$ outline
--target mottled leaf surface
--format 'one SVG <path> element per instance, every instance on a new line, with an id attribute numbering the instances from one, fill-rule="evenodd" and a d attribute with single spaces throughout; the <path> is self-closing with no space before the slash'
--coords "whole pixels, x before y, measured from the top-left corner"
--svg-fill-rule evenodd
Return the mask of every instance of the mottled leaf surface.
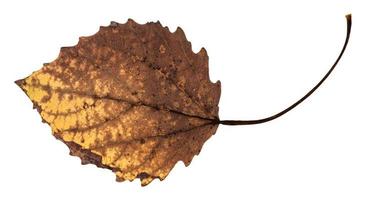
<path id="1" fill-rule="evenodd" d="M 62 47 L 57 59 L 47 64 L 26 78 L 16 82 L 30 98 L 39 112 L 43 120 L 51 126 L 53 135 L 65 143 L 70 149 L 70 154 L 80 157 L 83 164 L 91 163 L 101 167 L 111 169 L 116 175 L 118 181 L 140 179 L 142 185 L 148 184 L 155 178 L 164 179 L 177 162 L 181 160 L 188 166 L 194 156 L 199 153 L 204 143 L 217 130 L 218 104 L 220 96 L 220 83 L 211 83 L 208 74 L 208 56 L 203 48 L 197 54 L 192 51 L 191 46 L 180 27 L 173 33 L 161 26 L 159 22 L 140 25 L 129 19 L 126 24 L 111 23 L 109 27 L 101 27 L 97 33 L 88 37 L 81 37 L 77 45 L 72 47 Z"/>

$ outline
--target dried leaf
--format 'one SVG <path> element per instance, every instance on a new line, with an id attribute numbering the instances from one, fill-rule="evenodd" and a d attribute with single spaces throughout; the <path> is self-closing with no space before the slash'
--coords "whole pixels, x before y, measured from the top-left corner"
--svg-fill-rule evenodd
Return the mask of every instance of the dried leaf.
<path id="1" fill-rule="evenodd" d="M 196 54 L 192 52 L 191 46 L 180 27 L 173 33 L 161 26 L 159 22 L 140 25 L 129 19 L 126 24 L 111 23 L 109 27 L 101 27 L 95 35 L 80 38 L 77 46 L 61 48 L 58 58 L 26 78 L 16 82 L 34 103 L 44 121 L 51 126 L 53 135 L 65 143 L 70 149 L 70 154 L 80 157 L 83 164 L 92 163 L 100 167 L 111 169 L 115 172 L 118 181 L 141 179 L 141 185 L 147 185 L 155 178 L 163 180 L 178 161 L 182 160 L 187 166 L 200 151 L 204 142 L 214 134 L 218 126 L 218 110 L 218 104 L 220 96 L 220 81 L 214 84 L 210 82 L 208 72 L 208 57 L 204 48 Z"/>
<path id="2" fill-rule="evenodd" d="M 159 22 L 140 25 L 131 20 L 124 24 L 112 23 L 107 27 L 101 27 L 98 33 L 89 37 L 81 37 L 77 46 L 62 48 L 58 58 L 26 78 L 16 82 L 34 103 L 43 120 L 51 126 L 53 135 L 65 143 L 70 149 L 70 154 L 81 158 L 82 164 L 92 163 L 99 167 L 111 169 L 116 175 L 118 181 L 141 179 L 141 184 L 146 185 L 156 178 L 163 180 L 178 161 L 183 161 L 187 166 L 200 151 L 204 142 L 214 134 L 219 124 L 230 125 L 246 125 L 264 123 L 280 117 L 294 108 L 311 95 L 327 78 L 334 69 L 342 56 L 348 43 L 351 29 L 351 15 L 347 15 L 347 36 L 341 52 L 334 64 L 318 84 L 296 102 L 280 112 L 265 118 L 254 120 L 219 120 L 218 111 L 218 104 L 220 96 L 220 82 L 210 83 L 208 71 L 208 57 L 204 48 L 196 54 L 192 52 L 191 46 L 180 27 L 173 33 L 161 26 Z"/>

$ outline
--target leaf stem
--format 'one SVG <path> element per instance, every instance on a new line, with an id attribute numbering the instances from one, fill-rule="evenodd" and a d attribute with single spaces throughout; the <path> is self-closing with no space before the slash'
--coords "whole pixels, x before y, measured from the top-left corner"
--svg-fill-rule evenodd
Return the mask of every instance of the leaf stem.
<path id="1" fill-rule="evenodd" d="M 282 111 L 269 117 L 253 120 L 218 120 L 217 122 L 218 124 L 229 125 L 248 125 L 259 124 L 271 121 L 285 114 L 294 108 L 301 103 L 306 99 L 314 92 L 318 89 L 321 84 L 325 81 L 334 69 L 338 63 L 342 56 L 345 50 L 349 40 L 351 30 L 352 22 L 351 14 L 347 14 L 349 15 L 346 15 L 347 25 L 347 34 L 344 45 L 337 59 L 333 65 L 323 78 L 320 81 L 317 85 L 316 85 L 307 93 L 300 99 L 290 106 Z"/>

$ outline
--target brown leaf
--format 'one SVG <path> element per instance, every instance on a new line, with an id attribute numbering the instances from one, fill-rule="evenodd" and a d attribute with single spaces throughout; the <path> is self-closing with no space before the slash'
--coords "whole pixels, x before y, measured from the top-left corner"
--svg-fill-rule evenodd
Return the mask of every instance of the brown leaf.
<path id="1" fill-rule="evenodd" d="M 199 153 L 205 141 L 214 134 L 219 124 L 230 125 L 249 125 L 269 122 L 287 113 L 313 94 L 329 76 L 343 55 L 349 40 L 352 22 L 351 15 L 346 15 L 347 23 L 347 36 L 341 52 L 335 62 L 318 84 L 296 102 L 280 112 L 265 118 L 253 120 L 218 120 L 218 104 L 220 96 L 220 81 L 214 84 L 210 82 L 208 72 L 208 57 L 204 48 L 196 54 L 192 52 L 190 43 L 186 39 L 183 31 L 179 28 L 173 33 L 158 23 L 149 23 L 141 26 L 130 19 L 125 25 L 113 22 L 107 27 L 101 27 L 98 33 L 89 37 L 81 37 L 78 44 L 73 47 L 62 48 L 58 58 L 30 76 L 16 82 L 30 98 L 41 115 L 42 119 L 50 125 L 54 136 L 64 142 L 70 149 L 70 154 L 80 157 L 83 164 L 91 163 L 101 167 L 110 169 L 115 172 L 118 181 L 141 179 L 141 184 L 146 185 L 156 178 L 163 180 L 178 161 L 182 160 L 187 167 L 195 154 Z"/>
<path id="2" fill-rule="evenodd" d="M 51 126 L 53 134 L 70 148 L 70 154 L 80 157 L 83 164 L 90 163 L 113 170 L 116 174 L 118 181 L 140 179 L 142 185 L 147 185 L 155 178 L 163 180 L 178 161 L 182 160 L 187 167 L 195 154 L 199 153 L 205 141 L 216 132 L 218 124 L 218 104 L 220 96 L 220 81 L 214 84 L 210 82 L 208 72 L 208 57 L 204 48 L 196 54 L 192 52 L 191 46 L 180 27 L 173 33 L 161 26 L 159 22 L 140 25 L 129 19 L 126 24 L 111 23 L 109 27 L 103 27 L 94 35 L 81 38 L 76 46 L 61 48 L 58 58 L 26 78 L 16 82 L 34 103 L 44 121 Z"/>

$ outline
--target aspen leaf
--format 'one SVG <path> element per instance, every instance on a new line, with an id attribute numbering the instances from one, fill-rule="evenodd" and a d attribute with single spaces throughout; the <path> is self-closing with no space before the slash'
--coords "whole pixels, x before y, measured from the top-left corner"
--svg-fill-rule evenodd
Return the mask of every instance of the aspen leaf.
<path id="1" fill-rule="evenodd" d="M 218 104 L 220 96 L 220 83 L 211 83 L 208 74 L 208 57 L 204 48 L 196 54 L 192 52 L 191 46 L 180 27 L 173 33 L 158 23 L 138 24 L 131 20 L 125 24 L 113 23 L 109 26 L 103 27 L 93 36 L 81 37 L 77 45 L 73 47 L 63 47 L 57 59 L 17 83 L 34 103 L 44 121 L 50 125 L 55 136 L 69 146 L 72 155 L 79 156 L 83 163 L 92 163 L 98 166 L 111 169 L 117 174 L 117 180 L 133 180 L 139 177 L 144 186 L 155 178 L 164 179 L 176 163 L 181 160 L 188 166 L 194 155 L 199 153 L 203 144 L 216 131 L 218 124 L 211 123 L 218 118 Z"/>
<path id="2" fill-rule="evenodd" d="M 172 33 L 158 22 L 139 25 L 131 19 L 124 24 L 113 22 L 108 27 L 103 27 L 94 35 L 80 38 L 76 46 L 61 48 L 59 56 L 53 62 L 45 64 L 42 68 L 29 76 L 16 82 L 27 95 L 39 112 L 43 121 L 49 124 L 55 137 L 65 143 L 70 149 L 70 154 L 81 158 L 82 164 L 94 164 L 99 167 L 110 169 L 116 174 L 117 181 L 140 179 L 142 185 L 146 185 L 156 178 L 163 180 L 179 160 L 188 166 L 195 155 L 199 154 L 203 145 L 216 131 L 219 124 L 240 125 L 262 123 L 278 117 L 290 110 L 310 95 L 325 79 L 334 68 L 334 66 L 318 85 L 301 99 L 287 109 L 273 116 L 258 120 L 219 120 L 218 107 L 221 87 L 219 81 L 212 83 L 209 78 L 208 67 L 208 56 L 206 50 L 202 48 L 198 53 L 194 53 L 181 28 Z M 349 28 L 344 49 L 348 41 L 351 17 L 347 16 Z M 343 53 L 343 49 L 335 64 L 336 64 Z"/>

